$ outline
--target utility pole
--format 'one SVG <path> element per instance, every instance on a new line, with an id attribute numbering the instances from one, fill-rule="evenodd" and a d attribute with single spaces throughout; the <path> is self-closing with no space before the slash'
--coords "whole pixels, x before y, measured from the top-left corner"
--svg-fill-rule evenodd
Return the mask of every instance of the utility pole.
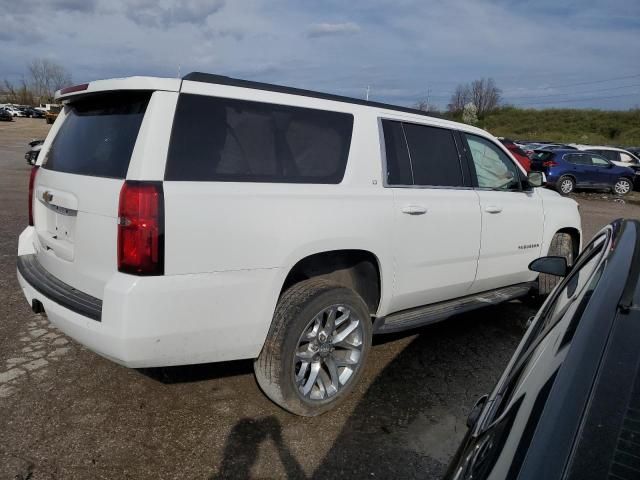
<path id="1" fill-rule="evenodd" d="M 427 89 L 426 106 L 427 112 L 431 111 L 430 110 L 430 93 L 431 89 L 429 88 Z"/>

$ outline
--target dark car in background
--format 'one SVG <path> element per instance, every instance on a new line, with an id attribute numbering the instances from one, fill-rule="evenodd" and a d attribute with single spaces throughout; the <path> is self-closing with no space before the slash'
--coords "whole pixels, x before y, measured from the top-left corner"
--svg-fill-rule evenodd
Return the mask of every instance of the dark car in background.
<path id="1" fill-rule="evenodd" d="M 23 110 L 23 111 L 27 117 L 32 118 L 44 118 L 44 112 L 41 111 L 31 107 Z"/>
<path id="2" fill-rule="evenodd" d="M 617 220 L 598 233 L 570 268 L 562 257 L 543 257 L 529 265 L 533 271 L 566 276 L 551 293 L 531 323 L 515 353 L 492 393 L 477 402 L 468 419 L 469 429 L 445 476 L 449 480 L 518 479 L 573 480 L 610 479 L 627 480 L 640 478 L 640 222 L 633 220 Z"/>
<path id="3" fill-rule="evenodd" d="M 13 115 L 9 112 L 3 108 L 0 108 L 0 121 L 9 121 L 9 122 L 13 121 Z"/>
<path id="4" fill-rule="evenodd" d="M 547 185 L 556 189 L 559 193 L 566 195 L 572 192 L 577 188 L 610 190 L 619 195 L 625 195 L 633 190 L 635 173 L 631 168 L 618 166 L 601 156 L 596 154 L 572 149 L 560 149 L 556 150 L 536 150 L 531 162 L 531 171 L 541 171 L 546 175 Z"/>
<path id="5" fill-rule="evenodd" d="M 28 144 L 30 148 L 25 155 L 25 159 L 29 165 L 35 165 L 36 163 L 43 144 L 45 139 L 38 139 L 32 141 Z"/>

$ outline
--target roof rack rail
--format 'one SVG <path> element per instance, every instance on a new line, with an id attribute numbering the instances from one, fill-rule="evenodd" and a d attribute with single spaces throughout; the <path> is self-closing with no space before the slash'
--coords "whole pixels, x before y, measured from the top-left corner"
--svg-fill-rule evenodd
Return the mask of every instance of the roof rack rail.
<path id="1" fill-rule="evenodd" d="M 442 118 L 441 115 L 426 112 L 421 110 L 378 102 L 308 90 L 272 84 L 239 79 L 226 76 L 199 72 L 192 72 L 181 78 L 184 80 L 254 89 L 321 99 L 385 109 L 437 118 Z"/>

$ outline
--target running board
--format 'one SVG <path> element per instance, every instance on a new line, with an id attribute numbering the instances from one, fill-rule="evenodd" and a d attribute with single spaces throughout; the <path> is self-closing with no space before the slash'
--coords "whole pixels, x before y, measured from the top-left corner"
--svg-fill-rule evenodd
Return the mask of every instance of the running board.
<path id="1" fill-rule="evenodd" d="M 527 295 L 535 286 L 537 282 L 528 282 L 503 288 L 497 289 L 438 303 L 394 313 L 385 317 L 377 318 L 374 323 L 374 333 L 392 333 L 410 329 L 438 322 L 453 316 L 490 305 L 494 305 Z"/>

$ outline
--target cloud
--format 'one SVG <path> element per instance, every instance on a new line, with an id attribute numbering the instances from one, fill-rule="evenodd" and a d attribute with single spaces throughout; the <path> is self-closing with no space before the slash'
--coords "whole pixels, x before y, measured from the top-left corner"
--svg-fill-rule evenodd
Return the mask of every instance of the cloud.
<path id="1" fill-rule="evenodd" d="M 130 75 L 176 76 L 178 72 L 201 71 L 363 98 L 369 84 L 371 99 L 408 106 L 427 96 L 443 108 L 457 84 L 492 76 L 508 98 L 567 92 L 586 92 L 627 83 L 606 83 L 566 89 L 546 89 L 542 87 L 637 74 L 640 55 L 640 2 L 636 0 L 568 0 L 558 7 L 557 0 L 541 0 L 534 5 L 520 0 L 370 0 L 366 2 L 272 0 L 212 1 L 184 0 L 0 0 L 4 8 L 0 14 L 0 79 L 19 81 L 31 59 L 45 57 L 63 64 L 78 82 Z M 640 103 L 640 96 L 576 103 L 578 107 L 603 107 L 626 108 Z M 607 90 L 590 96 L 607 96 Z M 505 24 L 518 26 L 516 30 L 505 28 Z M 610 95 L 629 91 L 621 88 Z"/>
<path id="2" fill-rule="evenodd" d="M 356 23 L 350 22 L 344 23 L 319 23 L 311 25 L 306 35 L 311 38 L 316 37 L 343 35 L 348 35 L 358 33 L 361 29 Z"/>
<path id="3" fill-rule="evenodd" d="M 185 1 L 173 0 L 166 2 L 159 2 L 156 0 L 140 0 L 133 3 L 125 2 L 122 6 L 127 17 L 135 23 L 140 25 L 150 27 L 160 27 L 165 29 L 178 24 L 191 24 L 202 25 L 206 22 L 208 17 L 220 11 L 225 6 L 225 0 L 191 0 Z"/>

